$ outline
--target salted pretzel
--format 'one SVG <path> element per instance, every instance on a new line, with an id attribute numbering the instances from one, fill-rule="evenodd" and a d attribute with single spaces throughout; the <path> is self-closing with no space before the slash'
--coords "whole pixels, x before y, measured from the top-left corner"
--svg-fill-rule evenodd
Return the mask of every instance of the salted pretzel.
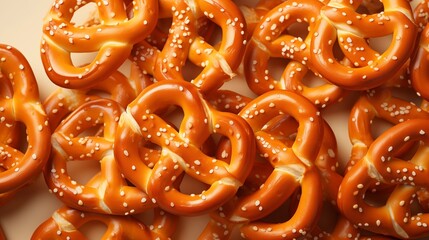
<path id="1" fill-rule="evenodd" d="M 372 143 L 367 153 L 345 176 L 338 195 L 338 205 L 342 213 L 347 218 L 354 224 L 361 228 L 377 233 L 385 234 L 398 238 L 418 238 L 428 236 L 429 232 L 426 227 L 429 220 L 428 214 L 412 207 L 413 203 L 416 198 L 416 192 L 421 188 L 427 187 L 427 149 L 429 128 L 427 119 L 412 119 L 396 125 L 383 133 Z M 370 203 L 365 197 L 368 187 L 378 181 L 396 185 L 389 197 L 381 203 Z M 404 160 L 398 157 L 398 151 L 405 142 L 415 142 L 419 144 L 419 148 L 414 153 L 409 160 Z"/>
<path id="2" fill-rule="evenodd" d="M 347 162 L 346 171 L 358 161 L 366 154 L 369 147 L 373 142 L 375 137 L 372 130 L 373 128 L 371 124 L 376 118 L 381 119 L 393 125 L 415 118 L 429 118 L 428 112 L 424 111 L 414 103 L 398 97 L 394 96 L 391 89 L 387 89 L 375 89 L 361 95 L 352 108 L 349 116 L 348 125 L 348 132 L 350 141 L 352 145 L 350 160 Z"/>
<path id="3" fill-rule="evenodd" d="M 9 91 L 9 93 L 0 97 L 0 118 L 1 122 L 0 127 L 1 131 L 0 153 L 3 171 L 0 172 L 0 193 L 6 193 L 17 189 L 31 182 L 41 171 L 48 158 L 50 151 L 50 130 L 45 112 L 42 107 L 39 98 L 38 86 L 31 67 L 23 54 L 11 46 L 0 44 L 0 81 L 8 83 L 2 85 L 9 85 L 9 89 L 2 90 L 3 94 Z M 15 128 L 17 124 L 22 124 L 26 129 L 26 138 L 20 135 L 14 135 L 16 130 Z M 21 147 L 24 145 L 28 145 L 22 151 Z M 6 130 L 7 127 L 11 127 L 11 131 Z M 17 137 L 20 139 L 13 139 Z"/>
<path id="4" fill-rule="evenodd" d="M 131 216 L 115 216 L 81 211 L 63 206 L 56 210 L 51 217 L 38 226 L 32 235 L 31 240 L 52 239 L 88 239 L 80 229 L 84 226 L 91 226 L 95 223 L 100 223 L 107 227 L 101 238 L 102 239 L 124 239 L 128 240 L 135 239 L 159 239 L 165 240 L 170 239 L 174 232 L 176 227 L 177 218 L 158 209 L 154 213 L 153 226 L 146 226 L 136 218 Z"/>
<path id="5" fill-rule="evenodd" d="M 419 32 L 422 32 L 425 27 L 429 21 L 429 10 L 428 1 L 426 0 L 420 0 L 415 6 L 413 11 L 416 24 L 419 28 Z M 414 3 L 414 1 L 411 2 Z"/>
<path id="6" fill-rule="evenodd" d="M 302 94 L 321 107 L 323 107 L 341 100 L 344 95 L 342 89 L 322 79 L 323 85 L 316 87 L 310 87 L 305 85 L 303 81 L 310 69 L 312 64 L 308 63 L 310 52 L 310 42 L 315 24 L 314 20 L 318 17 L 320 10 L 324 4 L 322 2 L 314 0 L 305 0 L 298 3 L 293 1 L 286 1 L 279 5 L 274 7 L 263 17 L 255 28 L 245 55 L 243 65 L 246 78 L 248 85 L 253 92 L 259 95 L 268 91 L 276 89 L 290 90 Z M 287 64 L 280 79 L 276 79 L 269 70 L 269 60 L 272 58 L 282 58 L 291 60 Z M 301 36 L 294 36 L 287 32 L 291 26 L 296 23 L 308 23 L 308 32 L 304 40 Z"/>
<path id="7" fill-rule="evenodd" d="M 318 17 L 320 10 L 324 4 L 316 0 L 304 0 L 299 2 L 286 1 L 276 6 L 263 17 L 255 28 L 252 37 L 249 42 L 248 50 L 244 60 L 249 62 L 244 66 L 248 65 L 250 71 L 254 70 L 254 65 L 261 65 L 265 70 L 269 57 L 285 58 L 290 59 L 306 64 L 310 54 L 310 40 L 312 36 L 316 18 Z M 283 33 L 295 23 L 308 23 L 308 32 L 304 40 L 301 37 Z M 257 79 L 261 82 L 266 79 L 262 76 Z M 257 64 L 253 62 L 259 60 Z M 263 72 L 258 74 L 264 74 L 264 70 Z M 250 57 L 250 60 L 245 59 Z"/>
<path id="8" fill-rule="evenodd" d="M 246 22 L 248 34 L 248 37 L 252 37 L 251 36 L 255 28 L 259 23 L 260 22 L 262 17 L 275 7 L 285 1 L 286 0 L 261 0 L 257 2 L 255 6 L 250 6 L 243 4 L 238 6 L 243 14 L 244 17 Z"/>
<path id="9" fill-rule="evenodd" d="M 320 17 L 316 20 L 314 33 L 312 33 L 310 62 L 315 71 L 332 83 L 344 88 L 354 90 L 363 90 L 373 88 L 381 85 L 397 74 L 398 69 L 402 68 L 409 58 L 417 36 L 417 27 L 414 22 L 411 7 L 408 1 L 383 1 L 384 11 L 372 14 L 360 14 L 354 10 L 360 5 L 361 1 L 342 1 L 331 1 L 320 10 Z M 368 44 L 367 39 L 385 36 L 392 34 L 393 38 L 385 51 L 381 53 L 374 49 Z M 353 67 L 342 64 L 337 60 L 333 50 L 335 41 L 339 44 L 345 57 L 352 61 Z"/>
<path id="10" fill-rule="evenodd" d="M 109 98 L 119 103 L 124 108 L 137 96 L 137 92 L 131 84 L 132 82 L 120 72 L 118 70 L 102 81 L 98 82 L 90 87 L 82 89 L 77 89 L 59 88 L 52 92 L 46 99 L 43 104 L 48 116 L 51 129 L 54 130 L 67 115 L 78 107 L 87 102 L 102 97 Z M 133 76 L 136 78 L 139 76 Z"/>
<path id="11" fill-rule="evenodd" d="M 41 45 L 41 58 L 48 77 L 57 85 L 68 88 L 80 88 L 87 87 L 108 76 L 124 63 L 131 52 L 133 45 L 146 37 L 155 26 L 158 13 L 158 1 L 146 1 L 142 0 L 128 1 L 98 1 L 92 0 L 83 2 L 76 0 L 65 1 L 56 0 L 43 22 L 43 37 Z M 99 24 L 90 24 L 86 26 L 79 26 L 73 23 L 72 19 L 78 10 L 92 2 L 96 4 L 99 17 Z M 74 66 L 71 57 L 71 53 L 87 53 L 89 52 L 97 52 L 95 59 L 83 66 Z M 130 1 L 131 6 L 127 6 Z M 129 7 L 131 12 L 127 12 Z"/>
<path id="12" fill-rule="evenodd" d="M 237 114 L 252 100 L 251 98 L 231 90 L 228 90 L 220 89 L 206 96 L 206 98 L 210 103 L 213 107 L 220 111 L 221 111 L 229 112 Z"/>
<path id="13" fill-rule="evenodd" d="M 189 82 L 181 81 L 163 81 L 154 84 L 143 90 L 137 99 L 128 105 L 126 113 L 121 114 L 114 145 L 115 156 L 125 177 L 137 187 L 145 192 L 165 211 L 180 215 L 195 215 L 209 212 L 214 210 L 233 197 L 248 175 L 253 164 L 254 150 L 254 142 L 252 133 L 245 121 L 234 114 L 216 111 L 204 100 L 195 86 Z M 229 163 L 203 153 L 201 147 L 212 134 L 218 134 L 231 139 L 232 149 L 232 157 Z M 208 189 L 196 194 L 188 194 L 175 187 L 175 182 L 183 172 L 196 180 L 207 185 Z M 177 130 L 163 119 L 159 112 L 170 106 L 179 106 L 183 111 L 184 116 Z M 159 147 L 161 155 L 158 161 L 152 166 L 146 165 L 139 155 L 139 146 L 143 146 L 149 143 Z"/>
<path id="14" fill-rule="evenodd" d="M 44 169 L 45 180 L 51 192 L 61 200 L 66 205 L 83 211 L 87 211 L 110 214 L 125 215 L 141 212 L 156 206 L 144 192 L 127 183 L 118 167 L 113 154 L 113 142 L 119 118 L 123 111 L 117 102 L 106 99 L 96 99 L 83 104 L 70 114 L 56 129 L 52 136 L 53 151 L 52 156 Z M 83 183 L 70 176 L 67 164 L 73 161 L 96 161 L 100 163 L 100 171 L 93 176 L 87 183 Z M 97 133 L 85 133 L 96 126 Z M 103 126 L 101 134 L 98 126 Z"/>
<path id="15" fill-rule="evenodd" d="M 331 231 L 326 231 L 319 229 L 314 230 L 302 239 L 308 240 L 312 240 L 316 239 L 321 240 L 347 240 L 351 239 L 358 240 L 388 240 L 392 239 L 391 237 L 366 231 L 361 230 L 347 219 L 343 215 L 337 216 L 337 219 L 333 228 Z"/>
<path id="16" fill-rule="evenodd" d="M 323 138 L 323 121 L 314 105 L 305 98 L 295 93 L 287 91 L 272 91 L 259 96 L 243 108 L 239 115 L 247 121 L 254 131 L 257 144 L 258 154 L 272 165 L 273 170 L 266 180 L 255 192 L 233 199 L 212 214 L 212 223 L 218 223 L 235 226 L 240 225 L 240 230 L 243 237 L 251 239 L 292 238 L 298 238 L 308 233 L 318 221 L 318 214 L 321 209 L 323 196 L 321 176 L 314 162 L 318 154 Z M 292 147 L 266 130 L 267 126 L 274 118 L 292 116 L 298 123 L 298 129 Z M 290 198 L 300 186 L 302 193 L 299 204 L 296 211 L 290 219 L 284 222 L 275 224 L 273 223 L 263 222 L 263 218 L 271 214 Z M 209 236 L 214 234 L 208 225 L 202 235 Z"/>
<path id="17" fill-rule="evenodd" d="M 220 87 L 227 80 L 233 77 L 242 59 L 246 43 L 245 35 L 246 31 L 246 26 L 244 18 L 235 3 L 230 0 L 216 2 L 204 0 L 197 0 L 193 1 L 161 1 L 160 5 L 165 9 L 169 9 L 172 17 L 172 24 L 170 28 L 168 37 L 162 50 L 152 47 L 147 41 L 140 42 L 136 47 L 131 59 L 135 62 L 150 74 L 153 74 L 158 81 L 167 80 L 185 80 L 190 81 L 200 88 L 200 91 L 207 93 Z M 199 15 L 194 12 L 197 11 L 203 13 L 205 17 L 222 29 L 222 36 L 220 41 L 216 46 L 212 46 L 205 37 L 199 35 Z M 196 77 L 191 80 L 186 78 L 183 73 L 183 68 L 187 60 L 191 62 L 195 65 L 202 68 Z M 160 11 L 160 15 L 162 15 L 164 11 Z"/>
<path id="18" fill-rule="evenodd" d="M 429 100 L 429 92 L 427 89 L 427 80 L 429 76 L 429 73 L 427 69 L 429 65 L 428 57 L 429 53 L 427 47 L 429 43 L 428 33 L 429 35 L 429 25 L 425 25 L 424 29 L 423 29 L 418 42 L 417 51 L 415 56 L 412 61 L 411 66 L 411 82 L 414 89 L 418 95 L 427 100 Z"/>

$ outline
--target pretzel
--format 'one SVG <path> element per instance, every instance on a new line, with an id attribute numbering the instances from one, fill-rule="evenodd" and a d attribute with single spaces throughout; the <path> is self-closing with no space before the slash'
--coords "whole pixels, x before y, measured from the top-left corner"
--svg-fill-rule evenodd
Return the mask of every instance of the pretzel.
<path id="1" fill-rule="evenodd" d="M 383 1 L 384 11 L 379 13 L 369 14 L 359 14 L 355 10 L 362 1 L 331 1 L 321 9 L 320 17 L 316 20 L 314 34 L 312 34 L 311 45 L 312 53 L 309 58 L 314 70 L 329 81 L 343 88 L 353 90 L 363 90 L 373 88 L 381 85 L 394 76 L 400 68 L 404 65 L 411 55 L 411 50 L 414 46 L 417 35 L 417 27 L 414 22 L 411 7 L 407 1 Z M 383 53 L 378 52 L 370 47 L 366 39 L 383 36 L 393 34 L 391 43 Z M 343 65 L 334 57 L 333 46 L 337 40 L 346 58 L 352 59 L 353 67 Z"/>
<path id="2" fill-rule="evenodd" d="M 244 18 L 235 3 L 229 0 L 216 2 L 204 0 L 189 1 L 191 2 L 175 1 L 162 1 L 161 4 L 164 9 L 171 9 L 170 14 L 173 18 L 169 34 L 163 49 L 161 50 L 151 46 L 147 41 L 142 41 L 136 46 L 131 59 L 159 81 L 166 80 L 189 80 L 183 74 L 183 67 L 188 59 L 195 65 L 202 67 L 201 71 L 191 82 L 198 86 L 201 92 L 206 93 L 219 88 L 224 82 L 235 75 L 234 71 L 239 67 L 244 51 L 246 42 L 245 35 L 246 30 Z M 219 44 L 215 47 L 210 44 L 206 39 L 199 35 L 199 31 L 202 27 L 197 24 L 201 21 L 195 11 L 203 12 L 205 17 L 222 29 L 222 38 Z"/>
<path id="3" fill-rule="evenodd" d="M 412 119 L 394 126 L 374 140 L 363 159 L 353 166 L 345 176 L 338 195 L 338 205 L 343 215 L 354 224 L 363 229 L 399 238 L 418 238 L 428 236 L 429 232 L 426 227 L 428 220 L 428 214 L 415 209 L 411 210 L 412 203 L 416 199 L 418 188 L 427 188 L 427 178 L 426 174 L 427 164 L 427 144 L 428 140 L 427 133 L 429 131 L 427 119 Z M 367 202 L 365 195 L 369 186 L 377 182 L 381 182 L 397 185 L 385 202 L 372 204 Z M 402 160 L 399 156 L 400 148 L 406 142 L 416 142 L 419 147 L 409 160 Z"/>
<path id="4" fill-rule="evenodd" d="M 362 240 L 387 240 L 392 239 L 391 237 L 364 231 L 360 230 L 357 226 L 354 225 L 343 216 L 339 215 L 337 220 L 333 229 L 329 232 L 323 231 L 319 229 L 315 230 L 311 233 L 304 237 L 303 239 L 308 240 L 312 240 L 316 239 L 321 240 L 334 240 L 341 239 L 345 240 L 349 239 Z"/>
<path id="5" fill-rule="evenodd" d="M 185 81 L 163 81 L 154 84 L 145 89 L 133 102 L 128 105 L 126 113 L 121 114 L 114 147 L 115 157 L 125 177 L 137 187 L 145 192 L 164 210 L 179 215 L 196 215 L 212 211 L 220 206 L 233 197 L 248 175 L 253 163 L 253 136 L 247 124 L 239 117 L 233 114 L 220 112 L 213 109 L 205 102 L 195 86 Z M 202 153 L 201 147 L 214 132 L 231 139 L 232 145 L 231 162 L 225 162 Z M 184 172 L 199 182 L 206 183 L 209 188 L 198 194 L 187 194 L 182 192 L 173 185 L 177 179 Z M 175 105 L 183 109 L 184 116 L 177 131 L 158 115 L 161 109 Z M 139 146 L 143 146 L 148 143 L 154 144 L 161 149 L 161 155 L 158 161 L 152 166 L 146 166 L 139 155 Z"/>
<path id="6" fill-rule="evenodd" d="M 419 32 L 422 32 L 425 27 L 429 21 L 429 8 L 427 0 L 421 0 L 416 4 L 413 11 L 416 24 L 419 28 Z"/>
<path id="7" fill-rule="evenodd" d="M 2 167 L 6 169 L 0 173 L 0 193 L 10 192 L 31 182 L 40 173 L 42 168 L 47 160 L 50 150 L 50 131 L 46 115 L 39 100 L 38 86 L 31 67 L 25 57 L 16 49 L 10 46 L 0 44 L 0 80 L 10 86 L 8 90 L 10 94 L 1 96 L 0 103 L 0 114 L 1 126 L 2 134 L 0 145 L 0 154 L 2 157 Z M 18 122 L 22 123 L 26 128 L 26 138 L 19 137 L 17 141 L 14 135 L 16 130 L 9 131 L 4 128 L 11 126 L 13 129 Z M 24 150 L 20 150 L 22 145 L 28 145 Z"/>
<path id="8" fill-rule="evenodd" d="M 266 14 L 272 9 L 285 1 L 286 0 L 261 0 L 257 2 L 255 6 L 242 5 L 238 5 L 241 11 L 242 12 L 246 22 L 248 34 L 248 37 L 252 37 L 251 36 L 254 31 L 256 27 L 260 22 L 264 15 Z"/>
<path id="9" fill-rule="evenodd" d="M 374 119 L 378 118 L 394 125 L 414 118 L 429 118 L 428 112 L 424 111 L 413 103 L 400 98 L 393 96 L 391 89 L 378 89 L 369 91 L 369 93 L 361 95 L 352 108 L 349 116 L 348 127 L 349 138 L 352 145 L 351 156 L 347 164 L 346 171 L 364 156 L 375 137 L 373 136 L 371 123 Z"/>
<path id="10" fill-rule="evenodd" d="M 228 225 L 232 223 L 241 226 L 240 230 L 243 237 L 251 239 L 265 239 L 286 237 L 291 238 L 297 238 L 306 234 L 317 223 L 323 200 L 321 177 L 314 163 L 318 154 L 323 139 L 323 122 L 315 106 L 302 96 L 288 91 L 272 91 L 262 95 L 255 99 L 243 108 L 239 115 L 249 123 L 255 134 L 259 154 L 272 165 L 274 169 L 263 184 L 254 192 L 234 199 L 230 201 L 212 215 L 213 221 Z M 299 125 L 294 143 L 290 146 L 265 129 L 268 125 L 282 116 L 286 117 L 290 115 L 298 121 Z M 294 191 L 301 186 L 302 194 L 296 213 L 286 222 L 275 224 L 263 222 L 263 218 L 272 213 L 293 195 Z"/>
<path id="11" fill-rule="evenodd" d="M 426 68 L 429 66 L 428 55 L 427 45 L 429 44 L 429 39 L 427 36 L 429 33 L 429 28 L 427 24 L 423 29 L 419 39 L 415 57 L 413 59 L 411 65 L 411 82 L 414 89 L 418 95 L 427 100 L 429 99 L 429 93 L 426 89 L 427 83 L 427 79 L 429 76 L 429 74 Z"/>
<path id="12" fill-rule="evenodd" d="M 144 39 L 151 31 L 155 27 L 158 10 L 158 1 L 153 1 L 135 0 L 130 7 L 132 13 L 128 13 L 125 6 L 128 1 L 122 1 L 116 2 L 111 0 L 102 2 L 92 0 L 83 2 L 76 0 L 66 1 L 56 0 L 43 22 L 43 37 L 41 45 L 41 58 L 46 72 L 51 81 L 60 86 L 67 88 L 82 88 L 90 86 L 106 76 L 111 75 L 128 57 L 134 44 Z M 99 15 L 100 24 L 85 26 L 78 26 L 71 22 L 74 15 L 79 9 L 91 2 L 97 3 L 96 4 Z M 71 56 L 72 53 L 86 53 L 89 52 L 98 52 L 94 60 L 83 66 L 75 66 L 72 61 Z"/>
<path id="13" fill-rule="evenodd" d="M 48 116 L 51 129 L 54 130 L 67 115 L 81 105 L 87 102 L 101 97 L 107 97 L 119 103 L 123 107 L 124 107 L 133 100 L 137 94 L 130 82 L 123 74 L 118 71 L 116 71 L 106 79 L 95 84 L 90 87 L 82 89 L 75 89 L 59 88 L 52 92 L 46 99 L 43 104 Z M 103 96 L 103 93 L 109 94 L 107 96 Z"/>
<path id="14" fill-rule="evenodd" d="M 206 98 L 214 108 L 220 111 L 230 112 L 236 114 L 238 114 L 252 99 L 249 97 L 243 95 L 234 91 L 221 89 L 216 91 L 215 91 L 211 94 L 207 95 Z"/>
<path id="15" fill-rule="evenodd" d="M 45 180 L 51 192 L 68 206 L 81 210 L 102 213 L 121 215 L 125 215 L 142 212 L 155 206 L 149 199 L 145 193 L 128 184 L 120 171 L 113 155 L 113 142 L 118 120 L 120 115 L 123 111 L 120 106 L 116 102 L 106 99 L 97 99 L 83 104 L 70 114 L 57 128 L 52 136 L 52 143 L 54 148 L 52 156 L 44 169 Z M 68 175 L 67 163 L 71 161 L 100 161 L 101 171 L 95 175 L 85 184 L 78 182 Z M 103 125 L 102 134 L 93 136 L 81 136 L 87 129 Z"/>
<path id="16" fill-rule="evenodd" d="M 176 217 L 170 215 L 158 209 L 155 211 L 154 220 L 154 224 L 149 227 L 146 226 L 136 218 L 129 216 L 114 216 L 81 211 L 66 207 L 61 207 L 54 212 L 51 217 L 38 226 L 31 238 L 32 240 L 47 239 L 87 239 L 84 234 L 84 233 L 79 230 L 85 225 L 91 225 L 94 223 L 100 223 L 106 226 L 106 230 L 101 238 L 102 240 L 113 239 L 124 239 L 128 240 L 135 239 L 161 239 L 165 240 L 169 239 L 175 230 Z"/>

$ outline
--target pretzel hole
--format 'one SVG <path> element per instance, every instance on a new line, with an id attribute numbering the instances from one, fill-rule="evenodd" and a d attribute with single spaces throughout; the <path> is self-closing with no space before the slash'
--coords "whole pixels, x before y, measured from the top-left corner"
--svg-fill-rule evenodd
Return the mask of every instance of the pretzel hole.
<path id="1" fill-rule="evenodd" d="M 88 26 L 97 25 L 100 23 L 99 18 L 99 14 L 97 6 L 95 2 L 89 2 L 76 10 L 73 15 L 70 22 L 76 26 Z"/>
<path id="2" fill-rule="evenodd" d="M 135 217 L 140 221 L 144 223 L 145 226 L 149 226 L 152 225 L 154 220 L 155 214 L 154 208 L 153 208 L 146 210 L 142 213 L 133 216 Z"/>
<path id="3" fill-rule="evenodd" d="M 290 60 L 289 59 L 281 58 L 274 58 L 272 57 L 268 59 L 266 74 L 268 74 L 275 80 L 281 79 L 283 74 L 283 72 L 287 64 L 289 64 Z"/>
<path id="4" fill-rule="evenodd" d="M 182 68 L 182 70 L 183 76 L 186 81 L 191 81 L 193 80 L 199 75 L 203 68 L 202 67 L 195 64 L 188 59 L 187 59 L 185 63 Z"/>
<path id="5" fill-rule="evenodd" d="M 72 52 L 70 55 L 73 66 L 76 66 L 83 67 L 87 65 L 92 62 L 96 57 L 98 52 Z"/>
<path id="6" fill-rule="evenodd" d="M 359 6 L 357 10 L 358 13 L 363 14 L 372 14 L 379 13 L 383 11 L 384 11 L 384 6 L 381 1 L 377 0 L 364 0 Z"/>
<path id="7" fill-rule="evenodd" d="M 301 20 L 296 20 L 298 21 L 292 24 L 287 28 L 285 32 L 286 34 L 294 36 L 303 40 L 306 38 L 307 38 L 309 31 L 309 25 L 308 23 Z"/>
<path id="8" fill-rule="evenodd" d="M 313 72 L 309 70 L 306 74 L 302 80 L 302 81 L 305 86 L 313 88 L 322 86 L 323 85 L 327 84 L 327 81 L 319 77 Z"/>
<path id="9" fill-rule="evenodd" d="M 376 118 L 371 121 L 371 134 L 373 138 L 374 139 L 375 139 L 383 133 L 393 126 L 394 125 L 380 118 Z"/>
<path id="10" fill-rule="evenodd" d="M 103 239 L 103 235 L 105 234 L 107 230 L 107 226 L 103 223 L 99 221 L 91 221 L 82 225 L 79 229 L 80 232 L 89 239 Z"/>
<path id="11" fill-rule="evenodd" d="M 300 199 L 300 188 L 298 188 L 283 204 L 270 214 L 262 219 L 261 221 L 263 222 L 275 224 L 282 223 L 289 221 L 295 212 L 295 210 Z"/>
<path id="12" fill-rule="evenodd" d="M 181 193 L 187 194 L 189 195 L 193 194 L 198 195 L 207 190 L 209 186 L 192 177 L 187 174 L 185 174 L 180 184 L 180 186 L 179 188 Z"/>
<path id="13" fill-rule="evenodd" d="M 388 48 L 389 46 L 390 45 L 385 43 L 391 43 L 393 38 L 393 35 L 391 34 L 389 35 L 379 37 L 371 38 L 370 38 L 367 40 L 370 47 L 376 51 L 381 54 L 385 52 Z"/>
<path id="14" fill-rule="evenodd" d="M 67 164 L 67 172 L 71 179 L 72 179 L 79 183 L 86 183 L 90 181 L 93 177 L 101 171 L 100 161 L 68 161 Z"/>

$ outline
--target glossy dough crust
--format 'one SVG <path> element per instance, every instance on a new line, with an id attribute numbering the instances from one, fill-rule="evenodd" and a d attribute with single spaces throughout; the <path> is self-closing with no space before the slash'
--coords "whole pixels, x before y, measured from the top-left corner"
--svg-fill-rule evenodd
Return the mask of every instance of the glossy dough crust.
<path id="1" fill-rule="evenodd" d="M 87 239 L 88 229 L 100 232 L 100 239 L 356 239 L 415 239 L 429 237 L 429 196 L 427 171 L 429 120 L 427 83 L 429 6 L 427 1 L 379 0 L 275 0 L 247 1 L 221 0 L 51 0 L 52 4 L 41 20 L 38 60 L 42 71 L 56 88 L 42 101 L 33 70 L 23 55 L 12 46 L 0 44 L 0 205 L 7 207 L 24 188 L 30 189 L 40 173 L 43 188 L 59 205 L 32 229 L 31 239 Z M 0 239 L 14 237 L 10 229 L 5 227 Z M 186 234 L 186 230 L 192 231 L 192 238 Z M 383 38 L 381 47 L 375 42 Z"/>

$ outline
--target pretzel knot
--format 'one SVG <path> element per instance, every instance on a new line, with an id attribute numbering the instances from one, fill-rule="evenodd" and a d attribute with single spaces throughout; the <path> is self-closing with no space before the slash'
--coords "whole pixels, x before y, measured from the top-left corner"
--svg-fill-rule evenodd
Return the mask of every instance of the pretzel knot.
<path id="1" fill-rule="evenodd" d="M 349 6 L 348 1 L 340 2 L 333 1 L 329 3 L 321 9 L 320 16 L 317 20 L 314 34 L 312 35 L 311 48 L 313 52 L 310 56 L 310 61 L 315 71 L 332 83 L 344 88 L 354 90 L 362 90 L 379 86 L 395 75 L 400 68 L 404 65 L 409 58 L 411 54 L 410 48 L 414 46 L 417 35 L 417 27 L 414 23 L 412 11 L 408 2 L 404 1 L 383 1 L 385 11 L 378 13 L 366 15 L 357 13 L 354 9 L 355 6 Z M 372 48 L 367 41 L 367 39 L 380 37 L 390 35 L 391 33 L 393 36 L 390 44 L 384 52 L 380 53 Z M 333 47 L 337 40 L 344 55 L 353 63 L 353 67 L 351 67 L 341 64 L 334 55 Z M 358 4 L 360 1 L 351 2 Z"/>
<path id="2" fill-rule="evenodd" d="M 416 192 L 420 189 L 428 187 L 427 177 L 428 137 L 429 127 L 427 119 L 412 119 L 396 125 L 383 133 L 372 143 L 367 153 L 345 176 L 338 195 L 338 205 L 342 213 L 354 224 L 361 228 L 377 233 L 385 234 L 399 238 L 418 238 L 428 236 L 429 232 L 427 228 L 429 217 L 427 213 L 419 211 L 413 203 L 417 196 Z M 378 181 L 396 186 L 387 199 L 381 202 L 373 202 L 365 197 L 369 186 Z M 400 150 L 403 144 L 408 142 L 417 143 L 418 149 L 409 156 L 409 160 L 401 159 Z"/>
<path id="3" fill-rule="evenodd" d="M 378 90 L 373 90 L 366 94 L 363 94 L 356 102 L 351 110 L 348 123 L 348 129 L 350 141 L 352 143 L 351 156 L 347 164 L 348 169 L 363 157 L 374 140 L 372 122 L 378 118 L 394 125 L 414 118 L 429 118 L 429 113 L 416 106 L 414 103 L 407 101 L 398 97 L 393 96 L 391 89 L 376 89 Z M 404 152 L 407 148 L 408 144 L 404 144 Z"/>
<path id="4" fill-rule="evenodd" d="M 128 58 L 134 44 L 144 39 L 155 26 L 158 12 L 158 1 L 152 1 L 136 0 L 132 2 L 130 14 L 125 1 L 100 1 L 92 0 L 83 2 L 76 0 L 66 1 L 56 0 L 50 11 L 44 19 L 43 36 L 41 47 L 41 58 L 48 77 L 57 85 L 68 88 L 79 88 L 86 87 L 109 75 L 122 64 Z M 72 19 L 77 11 L 89 3 L 95 3 L 101 23 L 85 26 L 79 26 L 73 23 Z M 93 61 L 79 68 L 72 63 L 71 53 L 88 53 L 90 52 L 98 52 Z"/>
<path id="5" fill-rule="evenodd" d="M 47 239 L 88 239 L 80 229 L 86 226 L 92 226 L 96 223 L 100 223 L 106 226 L 106 230 L 100 239 L 104 240 L 111 239 L 123 239 L 127 240 L 138 239 L 170 239 L 175 230 L 175 225 L 177 221 L 176 217 L 157 209 L 154 214 L 153 223 L 154 228 L 147 227 L 141 222 L 138 219 L 131 216 L 115 216 L 81 211 L 66 207 L 61 207 L 53 213 L 51 217 L 38 226 L 31 238 L 32 240 Z"/>
<path id="6" fill-rule="evenodd" d="M 308 71 L 311 70 L 310 53 L 310 41 L 315 29 L 316 20 L 324 4 L 319 1 L 310 0 L 306 0 L 298 3 L 293 1 L 287 1 L 274 7 L 261 19 L 259 24 L 255 28 L 244 57 L 244 68 L 247 82 L 252 91 L 259 95 L 271 90 L 290 90 L 302 94 L 318 105 L 322 107 L 339 100 L 343 95 L 342 89 L 326 81 L 323 85 L 316 87 L 307 87 L 302 83 Z M 269 62 L 270 58 L 281 58 L 290 59 L 280 79 L 275 79 L 269 69 Z M 294 36 L 289 32 L 295 23 L 304 23 L 308 24 L 308 32 L 303 40 L 302 36 Z M 297 33 L 300 35 L 304 33 Z"/>
<path id="7" fill-rule="evenodd" d="M 15 190 L 32 181 L 41 171 L 48 158 L 50 151 L 50 136 L 51 132 L 48 123 L 46 115 L 39 100 L 39 95 L 37 83 L 30 65 L 22 54 L 16 49 L 10 46 L 0 44 L 0 78 L 2 86 L 8 86 L 2 89 L 0 99 L 0 117 L 1 121 L 0 126 L 1 134 L 0 141 L 0 155 L 4 171 L 0 172 L 0 193 L 3 193 Z M 21 122 L 26 129 L 26 138 L 22 138 L 18 133 L 21 126 L 17 124 Z M 20 150 L 24 145 L 26 150 Z"/>
<path id="8" fill-rule="evenodd" d="M 145 193 L 130 185 L 127 182 L 122 176 L 113 154 L 113 142 L 118 120 L 120 115 L 123 111 L 121 107 L 114 101 L 106 99 L 97 99 L 86 103 L 82 105 L 74 111 L 58 126 L 53 135 L 52 139 L 54 150 L 51 158 L 44 170 L 44 175 L 51 192 L 55 194 L 62 202 L 71 207 L 82 210 L 101 213 L 125 215 L 134 213 L 138 213 L 156 206 L 151 201 L 145 201 L 149 198 Z M 101 167 L 100 171 L 85 184 L 83 184 L 75 180 L 68 174 L 67 165 L 70 161 L 95 161 L 100 162 Z M 88 135 L 87 130 L 90 134 L 96 127 L 94 136 Z"/>
<path id="9" fill-rule="evenodd" d="M 182 81 L 164 81 L 152 85 L 145 89 L 128 107 L 126 113 L 122 113 L 116 136 L 114 153 L 123 173 L 134 185 L 148 193 L 152 201 L 157 203 L 163 209 L 174 214 L 191 215 L 206 213 L 219 207 L 234 196 L 237 190 L 243 183 L 252 168 L 254 155 L 254 142 L 252 132 L 244 120 L 233 114 L 216 111 L 205 102 L 195 86 L 190 83 Z M 201 147 L 212 134 L 218 134 L 231 140 L 232 150 L 230 163 L 202 153 Z M 189 194 L 181 192 L 173 185 L 183 172 L 200 182 L 207 184 L 209 188 L 198 194 Z M 183 111 L 184 116 L 177 130 L 166 122 L 159 114 L 161 110 L 172 106 L 179 106 Z M 139 153 L 139 146 L 144 146 L 149 143 L 161 149 L 161 155 L 152 168 L 144 164 L 143 160 Z"/>
<path id="10" fill-rule="evenodd" d="M 224 1 L 193 0 L 195 1 L 162 1 L 161 5 L 168 5 L 172 19 L 172 24 L 169 30 L 169 34 L 162 50 L 153 47 L 146 41 L 139 42 L 134 49 L 132 60 L 155 77 L 158 81 L 165 80 L 186 80 L 183 74 L 183 68 L 188 60 L 201 69 L 196 77 L 191 80 L 203 93 L 207 93 L 217 89 L 222 86 L 224 82 L 235 76 L 235 71 L 240 64 L 243 56 L 246 44 L 245 34 L 246 28 L 244 17 L 234 2 L 229 0 Z M 206 37 L 199 34 L 201 18 L 197 12 L 203 12 L 203 17 L 219 26 L 222 32 L 221 38 L 217 45 L 213 46 Z"/>
<path id="11" fill-rule="evenodd" d="M 315 106 L 305 98 L 293 92 L 278 90 L 263 94 L 244 107 L 239 115 L 247 121 L 254 131 L 256 139 L 258 154 L 272 166 L 273 170 L 257 190 L 234 199 L 220 209 L 211 217 L 219 223 L 233 223 L 242 225 L 241 230 L 243 236 L 250 239 L 283 238 L 281 237 L 296 238 L 304 235 L 314 226 L 318 219 L 317 215 L 321 208 L 323 196 L 321 178 L 320 174 L 314 163 L 320 149 L 323 137 L 323 122 Z M 298 188 L 301 188 L 302 194 L 296 212 L 288 221 L 278 224 L 263 222 L 263 218 L 271 214 L 289 199 Z M 296 133 L 295 141 L 291 145 L 277 134 L 271 134 L 270 130 L 281 117 L 286 118 L 290 116 L 298 122 L 298 129 Z"/>
<path id="12" fill-rule="evenodd" d="M 52 130 L 54 130 L 67 115 L 83 104 L 89 101 L 100 98 L 109 98 L 119 103 L 122 107 L 126 107 L 136 96 L 136 92 L 130 82 L 123 74 L 118 71 L 116 71 L 106 79 L 97 83 L 90 87 L 82 89 L 75 89 L 59 88 L 50 94 L 44 102 L 43 104 L 48 116 L 49 122 Z"/>

